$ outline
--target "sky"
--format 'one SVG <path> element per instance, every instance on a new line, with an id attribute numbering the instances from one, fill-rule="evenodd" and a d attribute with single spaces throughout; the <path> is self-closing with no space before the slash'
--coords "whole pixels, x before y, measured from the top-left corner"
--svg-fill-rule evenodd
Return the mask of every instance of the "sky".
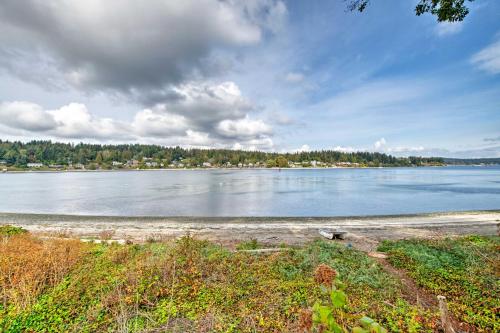
<path id="1" fill-rule="evenodd" d="M 121 143 L 142 143 L 184 147 L 221 148 L 285 152 L 331 149 L 341 151 L 377 151 L 399 156 L 500 157 L 500 0 L 478 0 L 470 4 L 470 13 L 462 23 L 438 23 L 433 15 L 414 16 L 417 0 L 401 1 L 373 0 L 363 13 L 348 12 L 344 0 L 304 1 L 258 0 L 249 1 L 223 0 L 153 0 L 142 2 L 132 0 L 82 1 L 56 0 L 1 0 L 0 8 L 0 140 L 22 140 L 45 139 L 62 142 Z"/>

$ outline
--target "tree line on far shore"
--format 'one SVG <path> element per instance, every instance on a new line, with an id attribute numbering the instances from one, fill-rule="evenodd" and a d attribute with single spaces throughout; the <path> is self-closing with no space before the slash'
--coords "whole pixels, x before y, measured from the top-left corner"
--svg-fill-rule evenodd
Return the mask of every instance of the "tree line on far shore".
<path id="1" fill-rule="evenodd" d="M 179 147 L 165 147 L 157 145 L 127 144 L 114 145 L 57 143 L 49 141 L 14 142 L 0 140 L 0 163 L 6 166 L 25 168 L 35 163 L 45 166 L 55 165 L 63 168 L 76 165 L 93 168 L 128 167 L 167 167 L 171 166 L 192 167 L 200 167 L 204 166 L 215 167 L 242 167 L 255 166 L 266 167 L 348 166 L 365 166 L 369 167 L 388 166 L 407 166 L 440 165 L 444 163 L 442 158 L 408 157 L 398 157 L 376 152 L 341 152 L 333 150 L 309 151 L 290 153 L 283 153 L 221 149 L 187 149 Z"/>

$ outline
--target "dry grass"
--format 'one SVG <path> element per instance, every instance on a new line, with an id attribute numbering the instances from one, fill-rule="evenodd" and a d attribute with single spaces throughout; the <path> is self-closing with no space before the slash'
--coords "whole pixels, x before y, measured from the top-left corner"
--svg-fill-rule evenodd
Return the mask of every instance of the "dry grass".
<path id="1" fill-rule="evenodd" d="M 104 230 L 99 233 L 99 238 L 102 242 L 103 241 L 111 240 L 115 233 L 115 231 L 113 230 Z"/>
<path id="2" fill-rule="evenodd" d="M 84 244 L 76 240 L 62 240 L 58 239 L 43 241 L 26 234 L 4 237 L 0 242 L 0 298 L 4 307 L 9 304 L 19 310 L 23 310 L 35 303 L 37 297 L 48 287 L 53 286 L 60 282 L 68 271 L 81 259 L 84 253 Z"/>

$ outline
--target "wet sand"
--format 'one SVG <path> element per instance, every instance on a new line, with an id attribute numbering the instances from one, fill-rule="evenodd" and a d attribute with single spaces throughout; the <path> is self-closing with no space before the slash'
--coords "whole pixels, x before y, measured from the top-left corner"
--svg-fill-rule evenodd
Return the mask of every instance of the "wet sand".
<path id="1" fill-rule="evenodd" d="M 323 228 L 340 229 L 347 231 L 346 239 L 341 241 L 370 252 L 381 239 L 398 239 L 414 237 L 436 237 L 465 235 L 470 234 L 493 235 L 498 233 L 500 222 L 500 210 L 488 211 L 455 212 L 411 215 L 370 216 L 356 217 L 122 217 L 33 214 L 0 213 L 0 224 L 10 224 L 22 227 L 34 233 L 48 236 L 55 235 L 88 239 L 110 238 L 115 240 L 139 242 L 176 238 L 188 234 L 229 246 L 238 242 L 253 239 L 270 245 L 285 244 L 299 245 L 320 237 L 318 231 Z"/>

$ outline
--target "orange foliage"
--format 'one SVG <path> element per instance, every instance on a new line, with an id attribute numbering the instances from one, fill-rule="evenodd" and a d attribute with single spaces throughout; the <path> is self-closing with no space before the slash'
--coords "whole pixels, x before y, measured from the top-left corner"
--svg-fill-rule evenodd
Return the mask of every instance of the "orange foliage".
<path id="1" fill-rule="evenodd" d="M 4 306 L 9 304 L 15 306 L 17 310 L 25 309 L 35 302 L 36 298 L 45 288 L 53 286 L 60 282 L 69 271 L 83 256 L 85 244 L 77 240 L 64 240 L 58 239 L 42 241 L 29 235 L 18 235 L 0 239 L 0 300 Z"/>
<path id="2" fill-rule="evenodd" d="M 335 270 L 329 266 L 324 264 L 319 264 L 321 265 L 318 265 L 315 271 L 314 276 L 316 283 L 321 284 L 327 287 L 331 287 L 334 280 L 337 274 Z"/>
<path id="3" fill-rule="evenodd" d="M 309 309 L 301 309 L 299 313 L 299 327 L 302 333 L 303 332 L 310 332 L 312 328 L 313 324 L 313 312 Z"/>

